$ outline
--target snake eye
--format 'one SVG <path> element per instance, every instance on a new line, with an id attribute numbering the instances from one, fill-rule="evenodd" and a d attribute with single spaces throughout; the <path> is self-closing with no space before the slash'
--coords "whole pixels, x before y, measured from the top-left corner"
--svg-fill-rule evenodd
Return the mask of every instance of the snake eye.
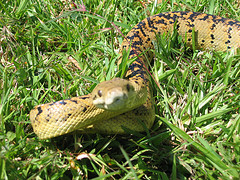
<path id="1" fill-rule="evenodd" d="M 100 98 L 102 95 L 102 91 L 100 90 L 98 90 L 98 94 Z"/>
<path id="2" fill-rule="evenodd" d="M 131 87 L 130 86 L 128 83 L 126 86 L 128 92 L 129 92 Z"/>

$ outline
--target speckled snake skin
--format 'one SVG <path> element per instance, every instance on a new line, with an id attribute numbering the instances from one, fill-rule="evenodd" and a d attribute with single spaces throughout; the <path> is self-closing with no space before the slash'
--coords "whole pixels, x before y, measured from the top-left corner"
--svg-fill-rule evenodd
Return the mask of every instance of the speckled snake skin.
<path id="1" fill-rule="evenodd" d="M 45 139 L 54 137 L 68 133 L 77 130 L 84 133 L 100 132 L 101 133 L 124 133 L 123 127 L 138 131 L 143 131 L 145 127 L 150 128 L 154 122 L 155 114 L 150 85 L 148 81 L 148 76 L 144 66 L 145 56 L 140 54 L 153 47 L 153 40 L 155 40 L 157 34 L 161 34 L 170 32 L 175 28 L 179 35 L 185 39 L 188 46 L 192 45 L 193 30 L 195 34 L 195 45 L 197 49 L 208 50 L 225 51 L 229 49 L 237 49 L 240 45 L 240 22 L 233 20 L 207 14 L 192 12 L 167 12 L 148 17 L 139 23 L 128 33 L 127 37 L 122 44 L 122 49 L 130 49 L 129 59 L 136 57 L 136 53 L 140 56 L 129 67 L 124 79 L 116 78 L 112 80 L 103 82 L 96 87 L 91 94 L 41 105 L 36 106 L 30 113 L 30 118 L 34 131 L 40 139 Z"/>

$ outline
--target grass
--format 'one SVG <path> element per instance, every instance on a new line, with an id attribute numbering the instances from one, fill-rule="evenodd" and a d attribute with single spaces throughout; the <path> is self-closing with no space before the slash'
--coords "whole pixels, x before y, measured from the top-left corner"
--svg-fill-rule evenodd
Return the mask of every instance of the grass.
<path id="1" fill-rule="evenodd" d="M 103 135 L 99 134 L 83 135 L 75 133 L 47 140 L 39 140 L 32 130 L 29 118 L 29 112 L 36 105 L 82 95 L 91 92 L 98 82 L 111 79 L 116 75 L 116 69 L 117 53 L 123 37 L 110 22 L 114 23 L 126 35 L 134 25 L 143 19 L 151 15 L 167 11 L 195 11 L 209 13 L 239 20 L 239 4 L 234 0 L 214 1 L 162 1 L 162 3 L 137 1 L 125 1 L 121 0 L 103 1 L 95 0 L 83 2 L 88 12 L 77 11 L 80 7 L 66 1 L 53 1 L 49 0 L 33 1 L 0 1 L 0 42 L 1 61 L 0 66 L 1 75 L 0 86 L 0 118 L 1 122 L 0 133 L 0 179 L 177 179 L 239 179 L 240 163 L 240 77 L 240 67 L 239 56 L 231 53 L 215 52 L 192 52 L 185 49 L 177 35 L 171 38 L 159 37 L 159 42 L 156 46 L 154 66 L 151 67 L 152 73 L 159 84 L 159 87 L 152 80 L 156 105 L 156 118 L 154 126 L 147 132 L 125 135 Z M 82 1 L 74 1 L 78 6 Z"/>

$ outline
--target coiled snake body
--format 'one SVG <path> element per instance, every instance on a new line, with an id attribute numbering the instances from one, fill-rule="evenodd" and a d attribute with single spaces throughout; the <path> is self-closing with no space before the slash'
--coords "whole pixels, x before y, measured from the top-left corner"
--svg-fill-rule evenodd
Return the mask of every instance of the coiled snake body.
<path id="1" fill-rule="evenodd" d="M 148 129 L 152 126 L 155 116 L 154 107 L 146 70 L 143 64 L 147 64 L 144 55 L 141 54 L 149 49 L 153 48 L 153 40 L 155 40 L 157 34 L 161 34 L 170 32 L 175 28 L 179 35 L 185 38 L 187 45 L 192 46 L 192 35 L 194 30 L 195 36 L 195 44 L 196 48 L 204 50 L 209 49 L 213 49 L 217 51 L 224 51 L 228 49 L 236 49 L 240 47 L 240 22 L 212 15 L 193 12 L 169 12 L 155 15 L 147 18 L 139 23 L 128 33 L 127 37 L 122 44 L 122 49 L 130 50 L 129 59 L 133 58 L 139 55 L 137 59 L 129 67 L 124 79 L 116 78 L 112 80 L 103 82 L 96 87 L 91 94 L 41 105 L 36 106 L 30 113 L 30 119 L 35 133 L 42 139 L 51 138 L 77 130 L 86 133 L 90 132 L 111 133 L 124 133 L 123 127 L 138 131 L 144 131 L 144 123 Z"/>

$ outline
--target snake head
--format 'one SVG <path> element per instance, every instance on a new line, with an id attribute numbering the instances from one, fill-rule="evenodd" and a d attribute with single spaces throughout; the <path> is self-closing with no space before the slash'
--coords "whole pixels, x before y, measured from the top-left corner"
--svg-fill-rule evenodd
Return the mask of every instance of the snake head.
<path id="1" fill-rule="evenodd" d="M 114 79 L 107 81 L 102 82 L 96 86 L 92 93 L 93 104 L 97 107 L 103 109 L 109 110 L 112 111 L 117 111 L 128 108 L 129 101 L 131 101 L 131 97 L 134 96 L 134 88 L 128 80 L 118 78 L 114 78 Z"/>

